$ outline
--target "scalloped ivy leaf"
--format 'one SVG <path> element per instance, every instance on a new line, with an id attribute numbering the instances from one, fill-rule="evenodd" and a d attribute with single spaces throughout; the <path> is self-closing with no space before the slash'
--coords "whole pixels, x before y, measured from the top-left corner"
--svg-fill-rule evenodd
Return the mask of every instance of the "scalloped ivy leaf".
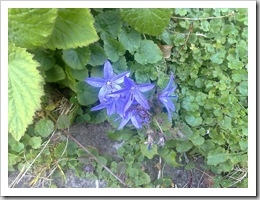
<path id="1" fill-rule="evenodd" d="M 34 55 L 33 59 L 40 63 L 41 64 L 41 68 L 45 71 L 49 70 L 54 66 L 56 61 L 54 57 L 55 53 L 54 51 L 50 50 L 37 50 L 39 49 L 36 50 L 29 53 L 35 54 Z"/>
<path id="2" fill-rule="evenodd" d="M 43 79 L 38 70 L 39 63 L 33 60 L 33 56 L 29 53 L 24 48 L 16 47 L 10 43 L 8 50 L 8 62 L 9 60 L 8 69 L 8 125 L 9 131 L 17 142 L 24 134 L 28 125 L 32 123 L 33 117 L 35 112 L 41 108 L 41 102 L 40 97 L 44 94 L 43 89 Z"/>
<path id="3" fill-rule="evenodd" d="M 105 61 L 107 58 L 107 56 L 103 48 L 96 44 L 93 44 L 89 45 L 89 48 L 91 52 L 91 55 L 90 60 L 88 64 L 93 65 L 91 66 L 96 66 L 103 65 Z"/>
<path id="4" fill-rule="evenodd" d="M 81 105 L 86 105 L 84 106 L 90 105 L 94 103 L 98 100 L 98 93 L 99 89 L 91 86 L 85 82 L 78 82 L 76 86 L 76 89 L 78 101 Z"/>
<path id="5" fill-rule="evenodd" d="M 56 65 L 49 70 L 45 71 L 45 76 L 46 74 L 45 81 L 48 82 L 56 82 L 62 80 L 66 78 L 66 75 L 63 69 L 63 68 L 58 65 Z"/>
<path id="6" fill-rule="evenodd" d="M 55 21 L 57 14 L 58 9 L 52 8 L 9 8 L 8 11 L 8 36 L 9 42 L 13 42 L 17 46 L 31 49 L 42 46 L 44 44 L 48 41 L 54 28 Z"/>
<path id="7" fill-rule="evenodd" d="M 113 62 L 114 62 L 118 61 L 119 57 L 124 55 L 125 51 L 125 49 L 123 45 L 118 41 L 112 38 L 107 38 L 104 42 L 104 49 L 109 59 Z"/>
<path id="8" fill-rule="evenodd" d="M 202 122 L 203 121 L 201 117 L 196 117 L 192 115 L 188 116 L 186 116 L 185 119 L 188 124 L 194 127 L 199 126 Z"/>
<path id="9" fill-rule="evenodd" d="M 55 27 L 52 34 L 50 40 L 43 47 L 55 50 L 56 48 L 65 50 L 67 49 L 80 47 L 87 46 L 92 43 L 98 40 L 99 38 L 94 27 L 94 19 L 90 13 L 90 10 L 87 8 L 67 8 L 63 9 L 63 8 L 58 10 L 58 16 L 55 23 Z"/>
<path id="10" fill-rule="evenodd" d="M 54 128 L 54 123 L 50 120 L 46 119 L 42 119 L 38 121 L 35 126 L 35 132 L 42 137 L 46 137 L 50 135 L 53 132 Z"/>
<path id="11" fill-rule="evenodd" d="M 220 147 L 216 148 L 218 149 L 211 150 L 208 154 L 207 159 L 207 164 L 216 166 L 216 165 L 224 162 L 228 159 L 228 155 L 226 151 L 224 151 L 226 150 Z"/>
<path id="12" fill-rule="evenodd" d="M 141 39 L 140 33 L 139 33 L 133 29 L 131 29 L 128 31 L 125 29 L 123 29 L 119 36 L 119 41 L 123 44 L 126 49 L 127 50 L 132 54 L 140 47 Z"/>
<path id="13" fill-rule="evenodd" d="M 158 8 L 125 8 L 120 10 L 121 15 L 124 21 L 125 21 L 132 27 L 138 31 L 142 33 L 148 34 L 150 35 L 157 36 L 163 33 L 164 29 L 168 26 L 173 11 L 172 9 Z"/>
<path id="14" fill-rule="evenodd" d="M 38 137 L 35 136 L 31 137 L 29 141 L 29 145 L 34 149 L 38 149 L 41 145 L 42 141 L 41 137 Z"/>
<path id="15" fill-rule="evenodd" d="M 143 155 L 144 155 L 148 158 L 151 159 L 155 156 L 153 155 L 157 155 L 158 154 L 157 149 L 157 145 L 152 145 L 150 150 L 148 150 L 148 145 L 146 144 L 142 144 L 144 143 L 140 144 L 141 151 Z"/>
<path id="16" fill-rule="evenodd" d="M 102 12 L 95 17 L 95 25 L 97 32 L 101 33 L 100 34 L 100 37 L 104 40 L 107 38 L 113 38 L 115 39 L 117 37 L 121 30 L 122 22 L 120 18 L 120 14 L 119 14 L 118 10 L 110 10 L 108 11 Z"/>
<path id="17" fill-rule="evenodd" d="M 70 67 L 75 70 L 82 70 L 86 69 L 86 65 L 87 65 L 90 59 L 90 55 L 91 53 L 88 47 L 81 47 L 83 48 L 78 48 L 74 49 L 64 50 L 62 51 L 63 53 L 62 57 L 66 64 Z"/>
<path id="18" fill-rule="evenodd" d="M 140 46 L 140 47 L 134 55 L 135 60 L 141 64 L 144 65 L 150 63 L 155 63 L 159 61 L 163 58 L 162 53 L 160 49 L 153 41 L 149 40 L 142 40 Z"/>

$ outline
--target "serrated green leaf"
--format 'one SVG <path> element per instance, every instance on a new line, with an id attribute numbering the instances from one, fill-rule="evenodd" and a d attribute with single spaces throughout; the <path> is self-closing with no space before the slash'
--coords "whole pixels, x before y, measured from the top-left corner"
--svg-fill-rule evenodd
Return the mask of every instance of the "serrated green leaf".
<path id="1" fill-rule="evenodd" d="M 41 145 L 42 141 L 41 137 L 39 137 L 33 136 L 35 137 L 31 137 L 29 141 L 29 145 L 34 149 L 38 149 Z"/>
<path id="2" fill-rule="evenodd" d="M 216 148 L 218 149 L 211 150 L 208 154 L 207 159 L 207 164 L 216 166 L 216 165 L 224 162 L 228 159 L 228 155 L 226 151 L 224 151 L 226 150 L 220 147 Z"/>
<path id="3" fill-rule="evenodd" d="M 187 13 L 187 9 L 183 8 L 175 8 L 175 13 L 176 15 L 185 16 Z"/>
<path id="4" fill-rule="evenodd" d="M 43 78 L 41 77 L 37 68 L 40 64 L 32 59 L 32 55 L 26 52 L 26 50 L 22 48 L 16 47 L 10 43 L 8 51 L 8 115 L 8 130 L 12 135 L 16 141 L 20 140 L 26 130 L 27 126 L 32 122 L 34 114 L 36 110 L 40 109 L 40 98 L 43 94 Z"/>
<path id="5" fill-rule="evenodd" d="M 113 38 L 115 39 L 118 35 L 121 29 L 122 23 L 118 10 L 111 10 L 103 12 L 102 12 L 98 14 L 95 18 L 95 25 L 97 32 L 100 32 L 100 37 L 104 40 L 107 38 Z"/>
<path id="6" fill-rule="evenodd" d="M 127 65 L 126 60 L 124 56 L 122 56 L 114 63 L 113 64 L 113 68 L 114 72 L 119 73 L 117 74 L 122 73 L 126 71 L 127 71 Z"/>
<path id="7" fill-rule="evenodd" d="M 223 120 L 219 123 L 220 127 L 226 130 L 230 129 L 231 127 L 231 118 L 227 116 L 225 116 Z"/>
<path id="8" fill-rule="evenodd" d="M 153 155 L 157 155 L 158 154 L 157 149 L 157 145 L 152 145 L 150 150 L 148 150 L 148 145 L 146 144 L 142 144 L 144 143 L 140 144 L 141 151 L 143 155 L 144 155 L 150 159 L 151 159 L 155 156 Z"/>
<path id="9" fill-rule="evenodd" d="M 76 86 L 76 89 L 78 101 L 81 105 L 87 105 L 85 106 L 95 103 L 98 99 L 98 93 L 99 89 L 91 86 L 85 82 L 78 82 Z"/>
<path id="10" fill-rule="evenodd" d="M 185 42 L 185 36 L 181 34 L 177 34 L 174 39 L 174 45 L 177 46 L 183 45 Z"/>
<path id="11" fill-rule="evenodd" d="M 125 49 L 123 45 L 118 41 L 112 38 L 107 38 L 104 42 L 104 49 L 106 53 L 106 54 L 111 61 L 114 62 L 118 61 L 119 57 L 124 55 L 125 51 Z"/>
<path id="12" fill-rule="evenodd" d="M 68 116 L 63 114 L 64 115 L 60 115 L 57 120 L 57 125 L 58 129 L 64 129 L 69 127 L 70 125 L 70 120 Z"/>
<path id="13" fill-rule="evenodd" d="M 46 137 L 50 135 L 53 132 L 54 128 L 54 123 L 50 120 L 46 119 L 42 119 L 38 121 L 35 126 L 35 132 L 42 137 Z"/>
<path id="14" fill-rule="evenodd" d="M 67 50 L 63 50 L 63 54 L 62 57 L 66 64 L 70 67 L 75 70 L 82 70 L 86 69 L 86 65 L 88 64 L 90 57 L 90 53 L 91 53 L 88 47 L 83 47 L 81 48 L 71 49 Z"/>
<path id="15" fill-rule="evenodd" d="M 49 71 L 48 69 L 45 73 L 46 76 L 45 79 L 46 82 L 56 82 L 62 80 L 66 78 L 65 72 L 64 72 L 63 68 L 58 65 L 53 66 Z"/>
<path id="16" fill-rule="evenodd" d="M 129 51 L 132 54 L 140 47 L 141 37 L 139 33 L 133 29 L 130 29 L 130 31 L 128 31 L 125 29 L 123 29 L 119 36 L 119 41 L 124 45 L 125 49 Z"/>
<path id="17" fill-rule="evenodd" d="M 19 153 L 20 152 L 24 149 L 24 144 L 17 141 L 13 138 L 11 134 L 8 134 L 8 150 L 9 152 L 12 151 Z"/>
<path id="18" fill-rule="evenodd" d="M 155 63 L 162 59 L 162 53 L 160 49 L 153 41 L 149 40 L 142 40 L 141 43 L 140 47 L 134 55 L 136 61 L 143 65 L 150 63 Z"/>
<path id="19" fill-rule="evenodd" d="M 202 20 L 201 23 L 201 29 L 206 32 L 209 31 L 210 27 L 210 25 L 208 21 L 206 20 Z"/>
<path id="20" fill-rule="evenodd" d="M 107 118 L 106 119 L 107 114 L 104 108 L 103 110 L 99 111 L 91 112 L 90 114 L 91 120 L 88 122 L 92 123 L 97 124 L 104 122 Z"/>
<path id="21" fill-rule="evenodd" d="M 131 26 L 139 32 L 155 36 L 157 36 L 163 33 L 164 29 L 168 26 L 172 13 L 172 9 L 154 8 L 123 8 L 125 9 L 120 9 L 122 18 L 125 21 Z"/>
<path id="22" fill-rule="evenodd" d="M 58 11 L 58 17 L 56 18 L 55 27 L 53 31 L 50 40 L 43 47 L 47 48 L 55 50 L 56 48 L 65 50 L 67 49 L 81 47 L 86 46 L 98 40 L 99 39 L 95 30 L 94 25 L 93 27 L 94 20 L 88 8 L 60 8 Z"/>
<path id="23" fill-rule="evenodd" d="M 11 166 L 12 166 L 21 161 L 21 157 L 17 155 L 9 153 L 8 154 L 8 167 Z"/>
<path id="24" fill-rule="evenodd" d="M 87 69 L 81 70 L 76 70 L 70 69 L 71 75 L 72 75 L 74 79 L 81 81 L 83 81 L 87 78 L 89 77 L 88 72 L 88 70 Z"/>
<path id="25" fill-rule="evenodd" d="M 32 49 L 41 46 L 48 41 L 52 32 L 54 28 L 55 20 L 57 16 L 57 8 L 9 8 L 8 11 L 8 36 L 9 42 L 13 43 L 17 46 Z"/>
<path id="26" fill-rule="evenodd" d="M 70 141 L 69 140 L 67 147 L 67 149 L 68 155 L 72 156 L 76 154 L 77 154 L 78 145 L 74 142 Z"/>
<path id="27" fill-rule="evenodd" d="M 192 115 L 190 116 L 186 116 L 185 119 L 188 124 L 194 127 L 197 126 L 199 126 L 202 122 L 202 118 L 200 117 L 196 117 Z"/>

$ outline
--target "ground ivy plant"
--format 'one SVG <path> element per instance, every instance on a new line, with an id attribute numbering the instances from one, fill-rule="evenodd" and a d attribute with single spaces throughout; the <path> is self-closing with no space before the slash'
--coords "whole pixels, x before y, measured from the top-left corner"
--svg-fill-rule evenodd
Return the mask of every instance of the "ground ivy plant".
<path id="1" fill-rule="evenodd" d="M 29 162 L 34 164 L 34 173 L 43 176 L 59 175 L 65 178 L 63 170 L 69 168 L 75 170 L 78 176 L 106 180 L 109 187 L 121 187 L 117 180 L 99 165 L 89 161 L 82 149 L 59 132 L 75 123 L 92 123 L 97 124 L 108 121 L 114 129 L 106 133 L 109 138 L 125 142 L 118 150 L 118 155 L 124 161 L 118 162 L 98 154 L 96 149 L 89 149 L 103 164 L 109 167 L 114 174 L 119 174 L 129 187 L 154 187 L 160 183 L 162 187 L 171 187 L 171 180 L 161 177 L 156 183 L 152 183 L 149 174 L 141 170 L 145 161 L 159 157 L 170 166 L 175 167 L 184 165 L 177 159 L 178 155 L 194 158 L 201 156 L 205 159 L 204 168 L 214 173 L 214 187 L 247 187 L 247 137 L 248 109 L 247 42 L 248 32 L 247 9 L 210 8 L 134 9 L 91 9 L 87 8 L 75 9 L 45 9 L 10 8 L 8 14 L 8 94 L 9 170 L 25 170 L 24 164 Z M 82 167 L 86 165 L 96 169 L 96 173 L 89 169 L 87 173 L 82 173 Z M 40 179 L 34 179 L 32 186 Z M 50 182 L 49 187 L 55 187 Z"/>

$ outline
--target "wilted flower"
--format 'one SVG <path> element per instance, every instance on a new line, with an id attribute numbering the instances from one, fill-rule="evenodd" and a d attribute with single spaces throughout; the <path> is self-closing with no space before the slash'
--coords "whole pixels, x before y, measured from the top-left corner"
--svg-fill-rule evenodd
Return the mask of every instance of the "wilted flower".
<path id="1" fill-rule="evenodd" d="M 122 89 L 117 91 L 110 94 L 108 95 L 112 97 L 119 95 L 124 98 L 126 99 L 125 107 L 124 108 L 124 112 L 126 112 L 133 103 L 135 99 L 143 108 L 150 109 L 150 107 L 146 99 L 141 92 L 145 92 L 150 90 L 155 86 L 152 84 L 143 84 L 137 85 L 134 81 L 129 78 L 125 76 L 124 77 L 124 82 L 125 88 Z"/>
<path id="2" fill-rule="evenodd" d="M 121 89 L 121 87 L 119 84 L 123 83 L 124 79 L 125 76 L 129 76 L 130 74 L 130 72 L 124 72 L 118 75 L 114 76 L 113 70 L 112 66 L 108 60 L 106 60 L 104 64 L 104 78 L 86 78 L 85 80 L 86 82 L 94 87 L 96 87 L 100 88 L 98 96 L 99 100 L 101 103 L 105 101 L 106 101 L 106 95 Z"/>
<path id="3" fill-rule="evenodd" d="M 168 115 L 168 120 L 171 121 L 172 117 L 171 111 L 175 111 L 175 107 L 173 103 L 170 98 L 170 97 L 173 98 L 177 98 L 177 96 L 169 96 L 175 91 L 176 87 L 177 86 L 172 86 L 173 81 L 174 77 L 173 73 L 172 73 L 168 84 L 164 90 L 158 95 L 158 99 L 159 99 L 161 103 L 163 103 L 166 109 L 167 109 Z"/>

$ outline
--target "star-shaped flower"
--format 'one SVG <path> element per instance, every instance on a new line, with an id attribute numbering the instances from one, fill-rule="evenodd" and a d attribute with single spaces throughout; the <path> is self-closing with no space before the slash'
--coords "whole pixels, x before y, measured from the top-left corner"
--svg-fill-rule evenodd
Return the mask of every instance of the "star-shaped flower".
<path id="1" fill-rule="evenodd" d="M 142 106 L 147 109 L 150 109 L 150 107 L 147 100 L 146 99 L 143 95 L 142 92 L 145 92 L 150 90 L 155 86 L 152 84 L 141 84 L 137 85 L 134 81 L 129 78 L 125 76 L 124 77 L 124 82 L 125 88 L 122 89 L 107 95 L 113 97 L 120 95 L 127 100 L 126 101 L 124 108 L 124 112 L 126 112 L 133 103 L 135 99 L 141 106 Z"/>
<path id="2" fill-rule="evenodd" d="M 119 84 L 123 83 L 124 79 L 125 76 L 129 76 L 130 74 L 130 72 L 124 72 L 115 76 L 114 75 L 112 66 L 108 60 L 106 60 L 104 64 L 104 78 L 86 78 L 85 80 L 86 82 L 94 87 L 96 87 L 100 88 L 98 96 L 99 100 L 101 103 L 105 101 L 106 101 L 106 96 L 112 92 L 114 92 L 121 89 L 121 87 Z"/>
<path id="3" fill-rule="evenodd" d="M 170 97 L 175 98 L 177 98 L 177 96 L 169 96 L 175 91 L 176 87 L 176 86 L 177 85 L 173 86 L 172 85 L 174 78 L 174 76 L 172 72 L 171 75 L 171 76 L 168 84 L 162 92 L 158 95 L 158 99 L 159 99 L 161 103 L 163 103 L 166 109 L 167 109 L 168 115 L 168 120 L 171 121 L 172 117 L 171 111 L 175 111 L 175 107 L 173 103 L 170 98 Z"/>

